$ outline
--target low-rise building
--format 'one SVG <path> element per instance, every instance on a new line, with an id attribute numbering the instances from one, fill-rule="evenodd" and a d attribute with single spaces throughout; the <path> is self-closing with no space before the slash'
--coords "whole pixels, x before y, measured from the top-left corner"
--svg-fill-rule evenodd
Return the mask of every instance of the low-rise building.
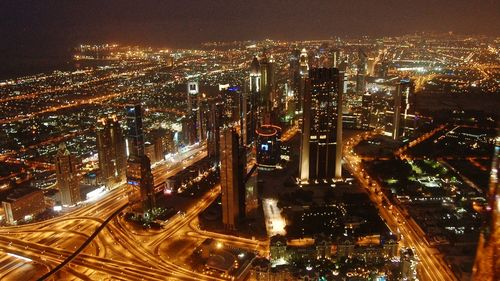
<path id="1" fill-rule="evenodd" d="M 41 190 L 32 188 L 20 188 L 12 190 L 2 202 L 2 206 L 4 210 L 6 222 L 9 224 L 14 224 L 18 221 L 23 220 L 28 220 L 33 217 L 42 212 L 45 211 L 46 207 L 43 193 Z"/>

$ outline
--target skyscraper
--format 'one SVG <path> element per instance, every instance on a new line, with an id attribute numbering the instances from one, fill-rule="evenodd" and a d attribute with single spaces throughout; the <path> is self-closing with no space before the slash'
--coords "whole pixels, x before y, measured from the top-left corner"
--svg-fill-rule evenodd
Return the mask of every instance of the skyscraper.
<path id="1" fill-rule="evenodd" d="M 140 104 L 126 106 L 126 118 L 127 132 L 126 136 L 127 144 L 127 156 L 140 156 L 144 155 L 144 136 L 142 126 L 142 109 Z"/>
<path id="2" fill-rule="evenodd" d="M 189 146 L 195 143 L 203 140 L 203 127 L 201 123 L 202 119 L 200 107 L 200 101 L 199 86 L 198 81 L 194 80 L 189 80 L 187 86 L 187 111 L 188 127 L 187 134 L 188 132 Z"/>
<path id="3" fill-rule="evenodd" d="M 361 126 L 363 129 L 367 129 L 371 127 L 372 122 L 373 106 L 373 98 L 371 93 L 367 92 L 362 96 L 362 107 L 361 122 Z"/>
<path id="4" fill-rule="evenodd" d="M 151 172 L 151 168 L 150 159 L 144 154 L 144 136 L 142 128 L 142 110 L 140 104 L 126 106 L 127 126 L 127 138 L 129 141 L 129 157 L 127 163 L 127 169 L 126 173 L 127 177 L 127 182 L 130 187 L 130 190 L 128 194 L 130 204 L 133 211 L 144 213 L 155 207 L 156 204 L 154 190 L 154 185 L 153 176 Z"/>
<path id="5" fill-rule="evenodd" d="M 474 264 L 472 274 L 472 280 L 477 281 L 492 281 L 497 280 L 500 275 L 500 201 L 500 186 L 499 182 L 500 160 L 500 136 L 497 136 L 495 142 L 495 146 L 490 178 L 489 187 L 487 196 L 488 204 L 486 218 L 481 230 Z"/>
<path id="6" fill-rule="evenodd" d="M 64 143 L 60 143 L 56 156 L 56 169 L 57 185 L 60 193 L 61 205 L 73 205 L 81 200 L 80 195 L 80 181 L 78 175 L 77 165 L 77 161 L 75 155 L 71 154 Z"/>
<path id="7" fill-rule="evenodd" d="M 413 103 L 414 87 L 413 83 L 410 79 L 406 78 L 400 81 L 396 86 L 396 90 L 394 94 L 394 107 L 393 124 L 393 128 L 392 135 L 395 140 L 399 138 L 408 134 L 408 127 L 412 124 L 409 124 L 410 120 L 410 115 L 414 113 Z"/>
<path id="8" fill-rule="evenodd" d="M 239 142 L 239 136 L 235 128 L 224 128 L 221 133 L 220 138 L 220 154 L 221 162 L 220 169 L 222 196 L 222 206 L 223 224 L 227 230 L 235 230 L 239 219 L 245 216 L 245 191 L 244 180 L 246 164 L 245 150 L 240 147 Z"/>
<path id="9" fill-rule="evenodd" d="M 260 64 L 261 81 L 260 92 L 261 97 L 260 100 L 262 111 L 268 114 L 271 112 L 272 106 L 272 96 L 275 90 L 275 67 L 274 58 L 271 56 L 268 58 L 264 51 L 263 59 L 261 59 Z"/>
<path id="10" fill-rule="evenodd" d="M 251 64 L 250 71 L 250 92 L 252 92 L 256 93 L 260 92 L 261 76 L 260 64 L 258 58 L 254 57 Z"/>
<path id="11" fill-rule="evenodd" d="M 117 118 L 114 115 L 109 117 L 99 119 L 97 129 L 97 146 L 99 163 L 99 167 L 101 175 L 101 181 L 109 188 L 125 179 L 126 163 L 126 151 L 124 137 Z"/>
<path id="12" fill-rule="evenodd" d="M 300 181 L 304 183 L 327 182 L 335 178 L 337 179 L 341 178 L 342 134 L 342 101 L 343 73 L 335 68 L 314 68 L 309 71 L 309 77 L 306 81 L 306 88 L 303 102 L 304 106 L 300 160 L 299 172 L 300 174 Z"/>
<path id="13" fill-rule="evenodd" d="M 356 81 L 356 93 L 359 95 L 363 95 L 366 89 L 366 84 L 367 64 L 367 60 L 368 60 L 367 56 L 363 50 L 359 49 L 358 52 L 358 59 Z"/>
<path id="14" fill-rule="evenodd" d="M 212 158 L 216 164 L 219 162 L 220 144 L 220 129 L 223 124 L 223 120 L 222 116 L 223 110 L 223 104 L 219 101 L 212 101 L 209 105 L 210 110 L 208 111 L 207 130 L 207 151 L 208 157 Z"/>
<path id="15" fill-rule="evenodd" d="M 306 49 L 305 48 L 300 52 L 299 71 L 300 76 L 299 83 L 299 87 L 297 95 L 297 99 L 296 112 L 301 113 L 303 112 L 303 105 L 305 89 L 305 82 L 309 74 L 309 70 L 308 57 Z"/>

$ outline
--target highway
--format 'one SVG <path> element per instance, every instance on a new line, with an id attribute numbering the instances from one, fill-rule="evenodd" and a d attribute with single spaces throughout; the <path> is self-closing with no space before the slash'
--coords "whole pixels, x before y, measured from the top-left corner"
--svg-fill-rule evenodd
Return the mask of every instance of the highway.
<path id="1" fill-rule="evenodd" d="M 155 251 L 158 246 L 168 244 L 171 237 L 183 231 L 193 231 L 190 226 L 200 213 L 215 200 L 220 192 L 220 186 L 216 186 L 182 216 L 177 215 L 170 219 L 162 231 L 130 229 L 130 225 L 126 224 L 122 217 L 117 217 L 111 221 L 89 246 L 58 274 L 54 276 L 55 280 L 62 277 L 68 279 L 85 277 L 92 280 L 114 279 L 123 280 L 161 280 L 168 276 L 170 280 L 219 280 L 214 277 L 195 273 L 172 262 L 165 257 L 159 257 Z M 127 203 L 126 191 L 128 186 L 122 185 L 109 191 L 95 202 L 86 203 L 55 218 L 26 225 L 4 227 L 0 228 L 0 259 L 3 265 L 0 269 L 0 279 L 27 277 L 26 269 L 31 267 L 32 278 L 21 278 L 27 280 L 35 280 L 69 256 L 84 242 L 99 225 L 115 211 Z M 206 156 L 205 145 L 200 145 L 180 155 L 178 159 L 181 164 L 166 168 L 166 164 L 157 166 L 154 170 L 155 182 L 158 183 L 200 160 Z M 242 240 L 241 245 L 259 247 L 259 243 Z M 204 239 L 197 228 L 195 232 L 198 240 Z M 229 243 L 230 237 L 220 237 Z M 23 258 L 14 257 L 9 254 L 16 255 Z"/>
<path id="2" fill-rule="evenodd" d="M 379 192 L 381 188 L 376 181 L 371 181 L 370 178 L 361 166 L 361 160 L 359 156 L 355 154 L 353 148 L 361 141 L 369 138 L 377 134 L 377 132 L 366 132 L 355 136 L 345 142 L 344 151 L 344 160 L 348 169 L 359 181 L 362 186 L 368 191 L 370 198 L 378 208 L 380 215 L 385 221 L 392 232 L 401 236 L 401 242 L 403 246 L 410 247 L 416 250 L 419 262 L 417 269 L 418 276 L 420 280 L 428 281 L 435 280 L 448 280 L 452 281 L 457 280 L 453 273 L 443 260 L 442 256 L 439 255 L 437 250 L 431 247 L 427 242 L 424 234 L 412 219 L 406 218 L 397 206 L 391 205 L 390 210 L 383 206 L 383 201 L 390 202 L 383 193 Z M 421 142 L 431 135 L 421 139 Z"/>

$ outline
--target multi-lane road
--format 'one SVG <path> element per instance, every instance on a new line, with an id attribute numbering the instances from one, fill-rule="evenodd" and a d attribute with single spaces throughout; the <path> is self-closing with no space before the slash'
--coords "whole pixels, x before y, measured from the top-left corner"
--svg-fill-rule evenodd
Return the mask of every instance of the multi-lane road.
<path id="1" fill-rule="evenodd" d="M 375 203 L 379 210 L 380 215 L 386 222 L 391 231 L 396 234 L 400 235 L 402 245 L 408 247 L 415 249 L 419 260 L 419 265 L 417 269 L 418 276 L 420 280 L 451 280 L 449 281 L 457 280 L 454 274 L 445 263 L 442 257 L 437 250 L 429 245 L 420 229 L 413 220 L 404 216 L 402 211 L 396 206 L 392 206 L 390 210 L 384 206 L 383 202 L 389 202 L 383 193 L 379 192 L 381 189 L 376 181 L 370 181 L 368 176 L 361 166 L 361 158 L 354 152 L 353 148 L 362 140 L 367 139 L 376 134 L 376 132 L 369 133 L 365 132 L 354 136 L 346 142 L 344 149 L 344 159 L 346 162 L 346 166 L 353 175 L 358 179 L 360 183 L 368 192 L 371 200 Z"/>
<path id="2" fill-rule="evenodd" d="M 60 272 L 53 276 L 54 280 L 71 280 L 75 279 L 96 280 L 162 280 L 166 278 L 173 280 L 217 280 L 217 278 L 194 272 L 190 269 L 174 263 L 167 257 L 159 255 L 159 246 L 165 247 L 173 236 L 188 235 L 202 242 L 205 238 L 212 237 L 233 245 L 264 252 L 266 248 L 265 244 L 257 241 L 201 231 L 197 226 L 197 215 L 213 202 L 220 193 L 220 186 L 216 186 L 183 214 L 177 214 L 168 221 L 163 230 L 152 230 L 136 229 L 124 221 L 122 216 L 115 217 L 99 234 L 82 253 Z M 102 222 L 117 210 L 127 204 L 126 185 L 121 185 L 102 196 L 99 200 L 85 204 L 55 218 L 26 225 L 5 227 L 0 228 L 0 280 L 35 280 L 53 268 L 76 250 L 93 232 Z M 178 160 L 180 164 L 160 165 L 154 169 L 155 182 L 163 180 L 207 156 L 203 145 L 184 153 Z"/>

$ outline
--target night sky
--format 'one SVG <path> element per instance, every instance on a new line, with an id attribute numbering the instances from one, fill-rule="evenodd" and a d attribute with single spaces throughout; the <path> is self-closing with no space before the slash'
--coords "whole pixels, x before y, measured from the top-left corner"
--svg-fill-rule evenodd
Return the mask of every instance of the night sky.
<path id="1" fill-rule="evenodd" d="M 71 0 L 45 1 L 0 0 L 0 50 L 2 54 L 0 61 L 0 72 L 8 71 L 24 60 L 66 56 L 72 47 L 80 43 L 93 43 L 108 42 L 173 47 L 193 46 L 200 42 L 218 40 L 238 40 L 271 38 L 276 39 L 315 39 L 349 35 L 397 35 L 419 31 L 451 31 L 462 34 L 500 35 L 500 1 L 496 0 L 309 0 L 294 1 L 276 0 L 256 0 L 252 1 L 234 0 L 125 0 L 121 1 L 107 0 Z"/>

